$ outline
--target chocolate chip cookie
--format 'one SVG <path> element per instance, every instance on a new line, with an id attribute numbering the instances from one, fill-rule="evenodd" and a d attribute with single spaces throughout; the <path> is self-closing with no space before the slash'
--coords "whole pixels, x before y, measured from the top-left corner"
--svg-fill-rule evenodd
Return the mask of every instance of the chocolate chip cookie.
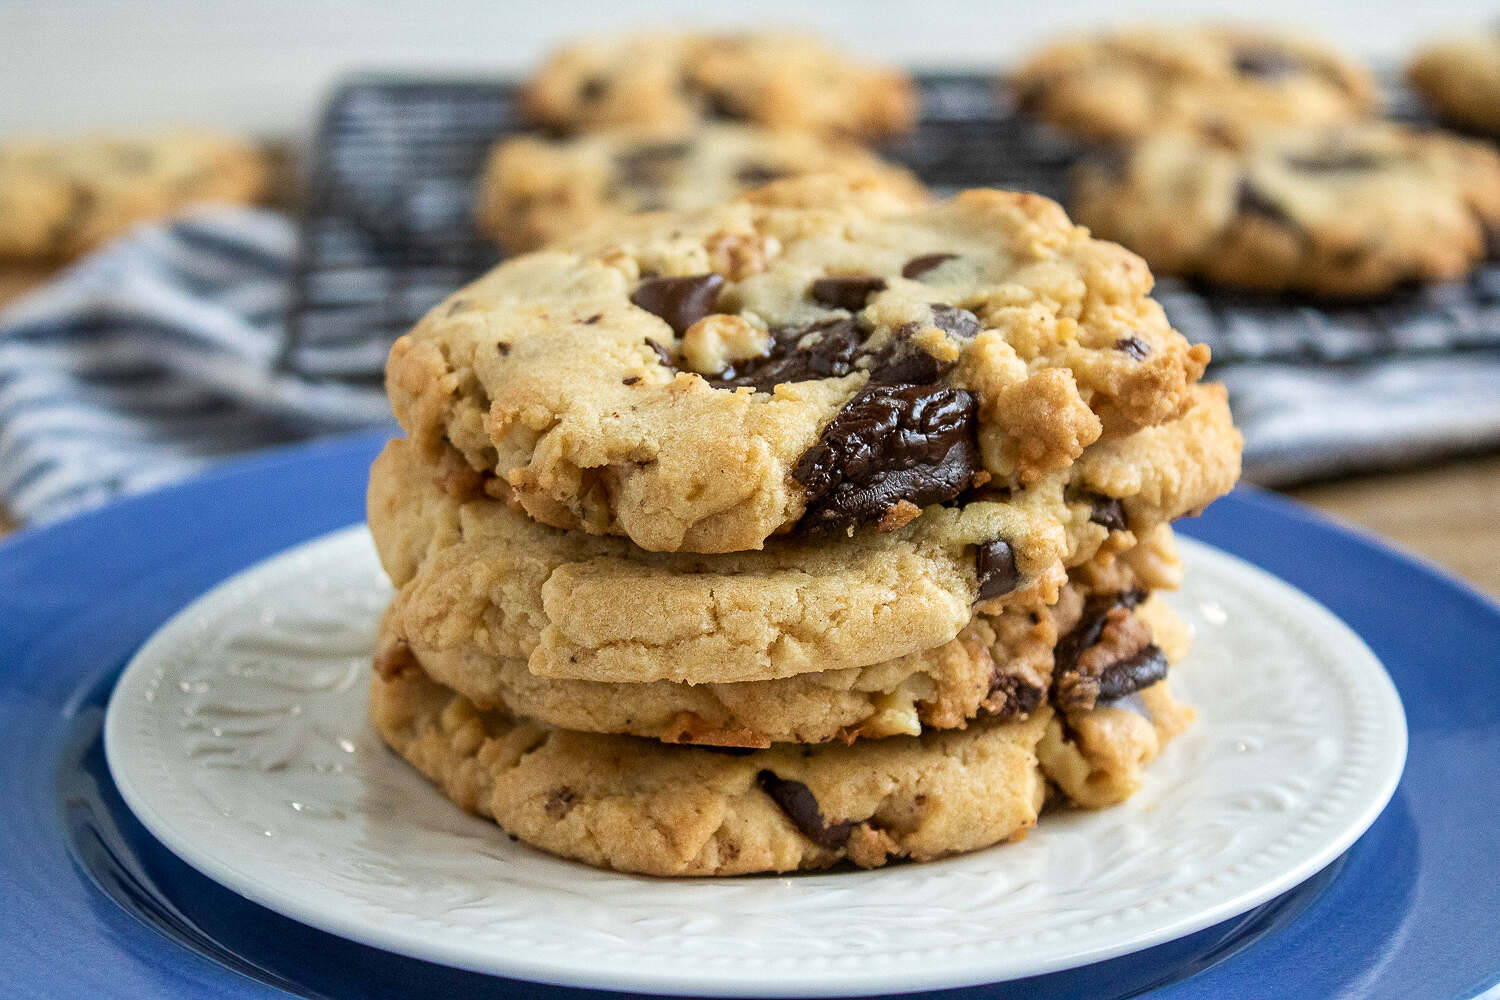
<path id="1" fill-rule="evenodd" d="M 1140 27 L 1105 35 L 1067 39 L 1050 45 L 1024 62 L 1008 80 L 1020 109 L 1090 141 L 1116 142 L 1134 140 L 1159 131 L 1185 131 L 1221 141 L 1237 141 L 1247 129 L 1270 124 L 1306 126 L 1363 118 L 1376 108 L 1377 88 L 1368 71 L 1304 37 L 1235 27 L 1209 26 Z"/>
<path id="2" fill-rule="evenodd" d="M 845 743 L 783 744 L 755 750 L 678 746 L 635 737 L 567 731 L 495 710 L 485 711 L 409 664 L 372 679 L 371 716 L 381 737 L 464 809 L 492 819 L 513 837 L 555 854 L 616 870 L 666 876 L 717 876 L 827 868 L 843 860 L 870 869 L 898 859 L 929 860 L 1022 838 L 1035 825 L 1046 802 L 1048 780 L 1067 795 L 1077 788 L 1085 807 L 1111 804 L 1133 791 L 1142 766 L 1191 721 L 1192 711 L 1174 700 L 1164 680 L 1143 689 L 1135 707 L 1096 707 L 1064 727 L 1045 703 L 1021 721 L 980 720 L 967 728 Z"/>
<path id="3" fill-rule="evenodd" d="M 1174 332 L 1149 294 L 1151 277 L 1140 258 L 1073 225 L 1055 203 L 1032 194 L 979 190 L 936 204 L 915 204 L 884 187 L 821 175 L 773 183 L 728 204 L 698 211 L 638 216 L 502 265 L 437 307 L 391 349 L 386 382 L 397 418 L 428 462 L 454 448 L 474 471 L 497 478 L 532 518 L 558 527 L 625 536 L 647 550 L 721 553 L 760 548 L 779 534 L 832 538 L 899 526 L 933 505 L 1017 497 L 1069 469 L 1088 448 L 1179 417 L 1189 409 L 1209 352 Z"/>
<path id="4" fill-rule="evenodd" d="M 1444 119 L 1457 125 L 1500 136 L 1500 30 L 1492 30 L 1487 33 L 1433 44 L 1421 50 L 1408 68 L 1408 77 L 1411 83 Z"/>
<path id="5" fill-rule="evenodd" d="M 455 457 L 440 471 L 405 441 L 393 442 L 372 469 L 368 517 L 384 567 L 402 594 L 404 635 L 427 650 L 465 649 L 483 657 L 522 657 L 537 676 L 597 681 L 706 683 L 766 680 L 874 664 L 943 645 L 970 625 L 976 607 L 1055 601 L 1066 566 L 1079 567 L 1100 554 L 1138 548 L 1170 520 L 1202 508 L 1231 487 L 1239 472 L 1239 442 L 1220 386 L 1200 386 L 1188 411 L 1175 421 L 1093 446 L 1073 467 L 1005 500 L 976 500 L 960 508 L 931 506 L 903 526 L 842 537 L 776 539 L 762 551 L 705 557 L 641 552 L 624 540 L 550 529 L 512 509 L 499 480 L 481 478 Z"/>
<path id="6" fill-rule="evenodd" d="M 0 143 L 0 260 L 58 263 L 86 253 L 145 221 L 169 217 L 194 204 L 208 202 L 250 203 L 263 195 L 269 178 L 266 158 L 242 140 L 206 132 L 182 130 L 135 138 L 102 138 L 66 140 L 15 138 Z"/>
<path id="7" fill-rule="evenodd" d="M 1127 560 L 1108 555 L 1064 590 L 1057 603 L 1050 606 L 1035 597 L 976 614 L 956 638 L 939 646 L 864 667 L 806 673 L 779 680 L 688 685 L 674 682 L 610 683 L 537 677 L 528 670 L 525 658 L 488 655 L 472 643 L 435 648 L 406 635 L 407 597 L 399 596 L 383 618 L 375 669 L 385 673 L 413 666 L 485 709 L 497 708 L 570 730 L 638 735 L 666 742 L 765 748 L 775 741 L 808 743 L 919 734 L 925 729 L 962 728 L 976 718 L 1022 719 L 1048 699 L 1055 675 L 1065 686 L 1069 703 L 1078 708 L 1085 677 L 1095 677 L 1094 694 L 1107 701 L 1124 697 L 1162 679 L 1169 659 L 1181 658 L 1156 641 L 1141 609 L 1155 603 L 1144 596 L 1162 574 L 1134 574 Z M 1115 644 L 1108 653 L 1080 654 L 1087 635 L 1073 638 L 1070 655 L 1055 672 L 1053 652 L 1061 637 L 1074 634 L 1085 617 L 1102 621 L 1118 604 L 1119 616 L 1139 619 L 1123 626 L 1138 643 Z M 1089 648 L 1119 637 L 1099 624 Z"/>
<path id="8" fill-rule="evenodd" d="M 778 129 L 873 140 L 908 130 L 914 121 L 917 100 L 909 78 L 899 71 L 869 66 L 810 36 L 770 33 L 698 34 L 662 32 L 578 40 L 555 51 L 523 90 L 522 109 L 537 123 L 566 132 L 634 125 L 659 131 L 678 131 L 711 117 L 747 121 Z"/>
<path id="9" fill-rule="evenodd" d="M 896 193 L 920 202 L 925 196 L 922 187 L 907 170 L 885 162 L 863 148 L 804 133 L 772 130 L 752 125 L 716 123 L 677 133 L 660 134 L 636 128 L 593 133 L 563 140 L 524 135 L 504 140 L 491 151 L 479 184 L 478 219 L 481 230 L 498 240 L 512 253 L 527 251 L 615 216 L 650 211 L 696 209 L 726 201 L 743 191 L 786 177 L 826 172 L 888 184 Z"/>
<path id="10" fill-rule="evenodd" d="M 1140 143 L 1124 158 L 1108 157 L 1082 166 L 1075 177 L 1073 210 L 1099 236 L 1115 239 L 1143 255 L 1155 269 L 1253 289 L 1304 292 L 1339 297 L 1380 295 L 1405 282 L 1434 282 L 1460 278 L 1486 255 L 1486 233 L 1500 225 L 1500 156 L 1482 143 L 1381 123 L 1365 123 L 1310 130 L 1262 132 L 1238 151 L 1183 134 L 1157 136 Z"/>

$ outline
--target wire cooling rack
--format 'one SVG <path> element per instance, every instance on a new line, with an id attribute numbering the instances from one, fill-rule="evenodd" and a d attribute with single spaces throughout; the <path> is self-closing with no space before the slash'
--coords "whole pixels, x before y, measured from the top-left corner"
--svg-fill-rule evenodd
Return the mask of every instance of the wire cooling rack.
<path id="1" fill-rule="evenodd" d="M 495 81 L 368 77 L 351 81 L 335 92 L 319 127 L 282 365 L 303 375 L 377 382 L 389 344 L 448 293 L 494 264 L 500 255 L 473 227 L 474 184 L 489 146 L 499 137 L 525 128 L 516 111 L 514 85 Z M 1493 259 L 1464 282 L 1403 291 L 1375 302 L 1341 306 L 1300 299 L 1216 290 L 1163 279 L 1156 292 L 1172 321 L 1189 339 L 1210 344 L 1217 361 L 1352 361 L 1500 345 L 1500 260 Z M 919 75 L 922 111 L 915 131 L 882 152 L 909 167 L 940 194 L 975 185 L 1032 190 L 1066 202 L 1067 173 L 1082 151 L 1078 146 L 1016 114 L 988 76 L 978 74 Z M 1393 88 L 1390 103 L 1396 118 L 1421 120 L 1411 96 Z"/>

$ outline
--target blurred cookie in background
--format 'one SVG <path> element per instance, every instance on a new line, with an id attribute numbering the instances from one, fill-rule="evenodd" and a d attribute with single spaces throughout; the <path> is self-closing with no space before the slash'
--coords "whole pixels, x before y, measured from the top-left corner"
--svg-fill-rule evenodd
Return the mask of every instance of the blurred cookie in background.
<path id="1" fill-rule="evenodd" d="M 1367 70 L 1318 43 L 1280 33 L 1240 27 L 1209 26 L 1147 27 L 1062 40 L 1046 47 L 1021 64 L 1008 80 L 1019 109 L 1089 141 L 1127 142 L 1161 130 L 1188 131 L 1232 143 L 1259 125 L 1309 126 L 1362 118 L 1372 113 L 1377 105 L 1377 86 Z"/>
<path id="2" fill-rule="evenodd" d="M 527 136 L 506 139 L 493 148 L 479 186 L 477 210 L 480 229 L 514 253 L 528 251 L 605 218 L 648 211 L 696 209 L 727 201 L 743 191 L 783 178 L 826 172 L 853 179 L 868 178 L 916 201 L 925 197 L 925 190 L 912 174 L 856 145 L 840 143 L 805 133 L 775 131 L 749 125 L 714 123 L 667 136 L 639 128 L 607 131 L 561 140 Z"/>
<path id="3" fill-rule="evenodd" d="M 1408 80 L 1442 118 L 1457 125 L 1500 136 L 1500 28 L 1493 28 L 1487 33 L 1473 37 L 1439 42 L 1422 49 L 1408 67 Z"/>
<path id="4" fill-rule="evenodd" d="M 266 158 L 248 142 L 227 135 L 184 129 L 137 137 L 49 138 L 19 138 L 0 142 L 0 261 L 41 264 L 65 262 L 96 248 L 141 222 L 173 216 L 191 205 L 206 202 L 249 203 L 264 196 L 270 174 Z"/>
<path id="5" fill-rule="evenodd" d="M 526 86 L 521 97 L 524 110 L 537 123 L 566 132 L 623 126 L 636 126 L 671 132 L 708 118 L 749 121 L 771 128 L 873 140 L 910 130 L 916 115 L 916 96 L 909 77 L 901 71 L 867 65 L 811 36 L 772 33 L 696 34 L 662 32 L 599 37 L 575 41 L 555 51 Z"/>
<path id="6" fill-rule="evenodd" d="M 1155 135 L 1131 148 L 1086 160 L 1074 173 L 1073 215 L 1099 237 L 1116 240 L 1145 257 L 1154 270 L 1250 289 L 1303 292 L 1332 297 L 1359 297 L 1383 294 L 1406 282 L 1435 282 L 1460 278 L 1486 255 L 1486 231 L 1500 225 L 1500 156 L 1482 143 L 1378 122 L 1306 130 L 1269 130 L 1249 139 L 1239 152 L 1184 133 Z"/>

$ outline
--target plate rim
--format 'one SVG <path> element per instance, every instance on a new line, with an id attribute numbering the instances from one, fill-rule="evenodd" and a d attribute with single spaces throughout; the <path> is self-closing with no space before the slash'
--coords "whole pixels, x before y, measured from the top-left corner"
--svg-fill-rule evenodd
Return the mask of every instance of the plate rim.
<path id="1" fill-rule="evenodd" d="M 140 684 L 156 658 L 190 628 L 190 619 L 227 603 L 248 581 L 319 548 L 336 545 L 353 536 L 369 535 L 361 522 L 313 537 L 259 560 L 209 588 L 163 623 L 132 657 L 111 694 L 104 729 L 104 744 L 111 774 L 125 802 L 151 834 L 181 860 L 214 881 L 271 910 L 322 931 L 397 954 L 485 974 L 566 987 L 680 995 L 751 996 L 854 996 L 968 987 L 1064 971 L 1116 958 L 1178 939 L 1241 914 L 1300 885 L 1345 853 L 1384 811 L 1401 780 L 1408 748 L 1405 712 L 1393 680 L 1364 639 L 1321 602 L 1247 560 L 1196 539 L 1181 539 L 1197 558 L 1218 560 L 1253 580 L 1258 590 L 1300 607 L 1335 633 L 1340 643 L 1359 654 L 1367 691 L 1380 705 L 1382 718 L 1398 723 L 1389 740 L 1381 745 L 1378 790 L 1335 836 L 1278 877 L 1155 929 L 1015 972 L 978 959 L 940 964 L 913 964 L 904 975 L 833 967 L 787 969 L 735 967 L 713 970 L 695 966 L 684 972 L 612 968 L 607 971 L 582 970 L 552 957 L 512 955 L 502 962 L 483 961 L 474 948 L 416 939 L 393 928 L 289 899 L 273 884 L 234 870 L 200 849 L 152 806 L 148 795 L 119 766 L 127 698 Z M 763 978 L 774 969 L 781 978 L 769 983 Z"/>

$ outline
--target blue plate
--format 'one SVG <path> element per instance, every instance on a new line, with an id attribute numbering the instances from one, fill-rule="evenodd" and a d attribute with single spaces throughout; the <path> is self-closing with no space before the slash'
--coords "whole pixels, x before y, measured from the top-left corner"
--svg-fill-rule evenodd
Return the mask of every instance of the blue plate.
<path id="1" fill-rule="evenodd" d="M 226 466 L 211 475 L 0 543 L 0 997 L 223 998 L 513 997 L 580 998 L 586 992 L 483 977 L 388 954 L 315 931 L 248 902 L 188 868 L 153 840 L 125 809 L 104 765 L 100 734 L 107 692 L 129 656 L 166 618 L 215 583 L 267 555 L 361 518 L 366 468 L 384 437 L 369 434 L 289 449 Z M 1381 818 L 1346 855 L 1304 885 L 1225 924 L 1131 956 L 1041 978 L 934 994 L 977 998 L 1244 997 L 1470 998 L 1500 984 L 1500 688 L 1500 609 L 1447 576 L 1271 496 L 1241 489 L 1183 531 L 1260 565 L 1319 599 L 1358 631 L 1386 665 L 1400 690 L 1411 732 L 1405 777 Z"/>

